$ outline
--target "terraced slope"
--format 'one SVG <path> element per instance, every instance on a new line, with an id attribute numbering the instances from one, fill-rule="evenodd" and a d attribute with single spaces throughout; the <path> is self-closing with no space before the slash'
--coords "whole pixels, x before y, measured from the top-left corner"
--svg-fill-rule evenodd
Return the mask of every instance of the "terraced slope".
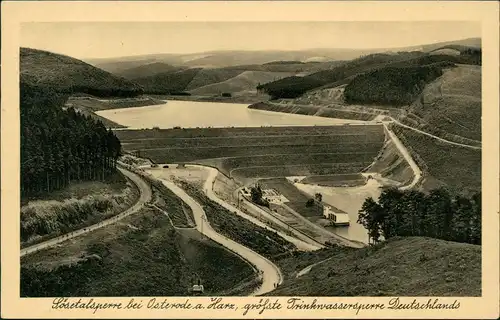
<path id="1" fill-rule="evenodd" d="M 139 151 L 141 156 L 150 158 L 157 163 L 194 162 L 217 167 L 224 173 L 237 179 L 279 177 L 301 175 L 317 175 L 359 172 L 373 162 L 384 143 L 384 134 L 382 125 L 356 125 L 358 126 L 300 127 L 236 128 L 143 130 L 121 130 L 116 132 L 126 151 Z"/>

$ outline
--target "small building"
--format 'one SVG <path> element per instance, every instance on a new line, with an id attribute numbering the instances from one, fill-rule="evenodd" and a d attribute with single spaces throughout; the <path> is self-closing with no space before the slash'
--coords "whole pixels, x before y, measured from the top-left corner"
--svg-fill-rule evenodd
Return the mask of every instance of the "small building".
<path id="1" fill-rule="evenodd" d="M 325 205 L 324 207 L 323 205 L 323 215 L 326 219 L 331 220 L 333 225 L 336 226 L 348 226 L 350 225 L 350 221 L 349 217 L 347 213 L 335 210 L 330 206 Z"/>
<path id="2" fill-rule="evenodd" d="M 285 197 L 276 190 L 274 189 L 263 189 L 262 192 L 262 197 L 271 203 L 280 205 L 281 204 L 288 201 Z"/>

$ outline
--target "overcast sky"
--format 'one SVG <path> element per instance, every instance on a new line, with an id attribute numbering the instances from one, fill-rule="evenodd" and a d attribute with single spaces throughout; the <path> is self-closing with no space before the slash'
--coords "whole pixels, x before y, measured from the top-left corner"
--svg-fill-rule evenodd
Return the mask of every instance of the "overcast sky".
<path id="1" fill-rule="evenodd" d="M 118 22 L 59 22 L 57 23 L 27 23 L 22 25 L 20 41 L 22 46 L 46 50 L 79 58 L 97 58 L 114 57 L 155 53 L 190 53 L 214 50 L 295 50 L 315 48 L 393 48 L 447 41 L 481 36 L 480 24 L 471 22 L 155 22 L 132 22 L 128 23 Z"/>

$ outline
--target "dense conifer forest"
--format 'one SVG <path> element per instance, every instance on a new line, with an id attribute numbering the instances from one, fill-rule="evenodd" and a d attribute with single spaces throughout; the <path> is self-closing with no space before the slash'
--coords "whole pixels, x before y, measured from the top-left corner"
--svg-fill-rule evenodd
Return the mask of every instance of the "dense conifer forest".
<path id="1" fill-rule="evenodd" d="M 28 196 L 44 192 L 49 192 L 67 186 L 71 181 L 94 180 L 103 179 L 113 172 L 116 166 L 116 160 L 120 154 L 121 144 L 117 137 L 100 122 L 76 112 L 73 108 L 63 109 L 64 104 L 68 96 L 55 90 L 39 86 L 34 86 L 21 82 L 20 88 L 21 140 L 21 196 Z"/>
<path id="2" fill-rule="evenodd" d="M 481 192 L 476 193 L 469 197 L 458 195 L 453 196 L 444 189 L 436 189 L 427 194 L 416 190 L 402 191 L 395 189 L 386 189 L 376 202 L 373 198 L 367 198 L 359 212 L 358 222 L 364 225 L 368 230 L 370 238 L 373 242 L 378 242 L 382 236 L 385 240 L 398 236 L 421 236 L 466 243 L 481 244 Z"/>
<path id="3" fill-rule="evenodd" d="M 410 105 L 418 96 L 422 91 L 426 84 L 441 76 L 443 72 L 442 68 L 450 65 L 445 62 L 441 64 L 423 66 L 395 68 L 391 67 L 383 68 L 366 74 L 360 75 L 353 79 L 346 87 L 344 92 L 345 102 L 353 104 L 359 103 L 364 104 L 376 104 L 394 106 Z"/>

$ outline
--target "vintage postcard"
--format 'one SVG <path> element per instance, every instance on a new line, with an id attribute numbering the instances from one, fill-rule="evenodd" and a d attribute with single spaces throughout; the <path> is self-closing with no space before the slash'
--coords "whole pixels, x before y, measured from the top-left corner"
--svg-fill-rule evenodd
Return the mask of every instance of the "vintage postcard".
<path id="1" fill-rule="evenodd" d="M 203 2 L 6 2 L 2 2 L 2 177 L 1 316 L 6 319 L 133 318 L 199 319 L 400 319 L 495 319 L 499 317 L 499 5 L 495 2 Z"/>

